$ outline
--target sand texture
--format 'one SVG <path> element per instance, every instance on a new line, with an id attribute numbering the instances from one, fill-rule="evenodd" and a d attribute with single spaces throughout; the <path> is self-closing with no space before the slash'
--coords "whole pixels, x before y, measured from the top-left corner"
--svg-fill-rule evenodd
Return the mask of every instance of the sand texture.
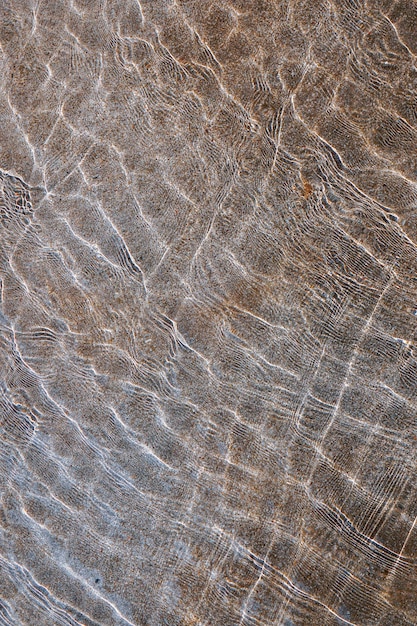
<path id="1" fill-rule="evenodd" d="M 416 626 L 417 622 L 417 1 L 401 0 L 0 0 L 0 626 Z"/>

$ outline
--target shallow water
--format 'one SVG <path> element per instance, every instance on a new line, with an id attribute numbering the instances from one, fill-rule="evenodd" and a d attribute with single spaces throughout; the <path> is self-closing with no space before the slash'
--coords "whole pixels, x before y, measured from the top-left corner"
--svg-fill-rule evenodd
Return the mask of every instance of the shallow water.
<path id="1" fill-rule="evenodd" d="M 417 550 L 416 443 L 417 369 L 415 339 L 417 324 L 417 128 L 416 5 L 412 2 L 269 0 L 190 1 L 138 0 L 10 1 L 0 6 L 0 496 L 0 625 L 164 626 L 347 625 L 401 626 L 417 624 Z"/>

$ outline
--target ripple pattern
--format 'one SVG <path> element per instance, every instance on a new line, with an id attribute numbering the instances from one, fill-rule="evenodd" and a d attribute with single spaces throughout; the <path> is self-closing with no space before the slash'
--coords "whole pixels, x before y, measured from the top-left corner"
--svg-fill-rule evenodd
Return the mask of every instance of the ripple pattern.
<path id="1" fill-rule="evenodd" d="M 417 9 L 414 0 L 4 0 L 0 7 L 0 626 L 408 626 L 417 625 L 417 37 Z"/>

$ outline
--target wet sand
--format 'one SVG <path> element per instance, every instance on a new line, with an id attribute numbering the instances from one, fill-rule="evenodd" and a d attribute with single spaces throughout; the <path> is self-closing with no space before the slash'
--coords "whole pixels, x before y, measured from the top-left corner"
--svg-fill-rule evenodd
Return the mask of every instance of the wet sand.
<path id="1" fill-rule="evenodd" d="M 416 492 L 417 324 L 417 9 L 414 1 L 202 0 L 81 0 L 9 0 L 0 6 L 0 624 L 7 626 L 410 626 L 417 623 L 417 496 Z"/>

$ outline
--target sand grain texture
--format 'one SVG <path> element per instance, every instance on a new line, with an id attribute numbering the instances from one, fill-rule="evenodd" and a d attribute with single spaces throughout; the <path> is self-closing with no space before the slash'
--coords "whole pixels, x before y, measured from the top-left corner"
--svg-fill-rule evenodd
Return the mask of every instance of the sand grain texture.
<path id="1" fill-rule="evenodd" d="M 4 0 L 0 12 L 0 626 L 409 626 L 417 624 L 417 348 L 417 4 L 411 0 L 234 0 L 210 2 L 203 0 Z"/>

